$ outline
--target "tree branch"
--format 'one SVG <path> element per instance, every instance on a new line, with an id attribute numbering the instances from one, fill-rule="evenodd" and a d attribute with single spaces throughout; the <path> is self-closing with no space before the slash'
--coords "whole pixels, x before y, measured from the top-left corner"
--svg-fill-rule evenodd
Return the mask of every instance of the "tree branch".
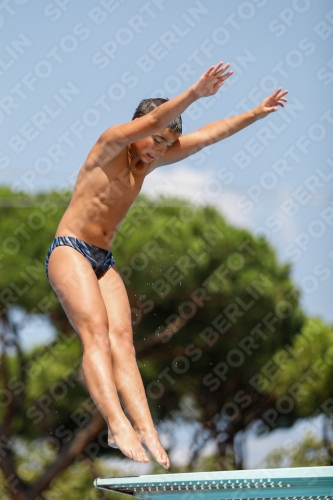
<path id="1" fill-rule="evenodd" d="M 330 465 L 333 465 L 333 461 L 332 444 L 329 437 L 329 427 L 332 426 L 332 420 L 330 417 L 326 416 L 324 417 L 323 430 L 323 437 L 324 445 L 326 449 L 330 461 Z"/>
<path id="2" fill-rule="evenodd" d="M 11 443 L 3 434 L 2 439 L 3 440 L 5 439 L 6 443 L 1 445 L 0 452 L 0 467 L 4 475 L 5 479 L 4 484 L 11 498 L 15 500 L 27 500 L 26 494 L 27 490 L 27 484 L 18 477 L 15 470 L 14 466 L 10 457 Z M 9 452 L 6 453 L 3 448 L 9 448 Z"/>
<path id="3" fill-rule="evenodd" d="M 8 363 L 8 355 L 7 350 L 8 346 L 6 338 L 6 331 L 8 328 L 8 320 L 7 311 L 5 311 L 1 318 L 2 327 L 0 335 L 1 349 L 2 350 L 0 368 L 1 366 L 1 374 L 3 382 L 4 389 L 8 392 L 9 379 L 10 377 Z M 2 424 L 3 429 L 5 435 L 9 435 L 9 425 L 11 421 L 13 414 L 13 401 L 14 399 L 11 393 L 11 398 L 8 404 L 4 413 Z"/>
<path id="4" fill-rule="evenodd" d="M 136 342 L 135 345 L 136 349 L 136 353 L 141 356 L 147 352 L 153 347 L 159 344 L 166 338 L 169 340 L 183 328 L 188 322 L 189 320 L 178 317 L 171 322 L 160 332 L 158 336 L 156 334 L 152 334 L 145 340 Z"/>
<path id="5" fill-rule="evenodd" d="M 54 477 L 73 463 L 74 461 L 96 437 L 106 424 L 100 412 L 96 412 L 95 414 L 86 426 L 78 431 L 72 441 L 62 449 L 54 463 L 50 465 L 43 475 L 32 486 L 29 494 L 32 499 L 36 497 L 49 486 Z"/>
<path id="6" fill-rule="evenodd" d="M 9 322 L 9 317 L 8 319 L 8 323 L 14 335 L 15 339 L 15 348 L 16 348 L 19 365 L 19 372 L 18 377 L 21 383 L 25 386 L 26 386 L 26 381 L 27 373 L 24 369 L 25 359 L 24 361 L 23 351 L 21 346 L 19 334 L 17 325 L 13 322 Z"/>

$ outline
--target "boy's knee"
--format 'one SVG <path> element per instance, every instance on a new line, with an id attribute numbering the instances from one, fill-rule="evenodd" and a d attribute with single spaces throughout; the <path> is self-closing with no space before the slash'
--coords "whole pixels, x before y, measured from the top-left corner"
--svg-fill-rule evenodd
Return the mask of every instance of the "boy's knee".
<path id="1" fill-rule="evenodd" d="M 111 341 L 115 348 L 121 347 L 121 349 L 125 349 L 129 351 L 134 351 L 133 338 L 133 331 L 131 325 L 127 323 L 118 323 L 120 324 L 110 326 L 111 332 L 110 330 Z"/>
<path id="2" fill-rule="evenodd" d="M 108 323 L 102 318 L 87 318 L 83 326 L 79 329 L 81 338 L 84 344 L 85 345 L 89 344 L 97 347 L 110 348 L 109 329 Z"/>

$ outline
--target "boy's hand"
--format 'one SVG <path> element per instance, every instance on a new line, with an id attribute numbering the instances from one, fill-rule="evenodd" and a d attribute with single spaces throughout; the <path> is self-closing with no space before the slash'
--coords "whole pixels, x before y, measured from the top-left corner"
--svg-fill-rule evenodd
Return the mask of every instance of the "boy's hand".
<path id="1" fill-rule="evenodd" d="M 225 72 L 230 66 L 228 62 L 224 67 L 222 61 L 216 65 L 209 68 L 191 88 L 198 97 L 207 97 L 215 94 L 223 84 L 227 78 L 233 74 L 233 71 Z"/>
<path id="2" fill-rule="evenodd" d="M 263 100 L 255 109 L 256 114 L 256 118 L 259 119 L 264 118 L 268 114 L 272 112 L 277 111 L 278 106 L 284 107 L 283 102 L 287 102 L 287 100 L 284 96 L 288 93 L 288 90 L 281 92 L 282 88 L 278 88 L 275 92 L 268 97 Z"/>

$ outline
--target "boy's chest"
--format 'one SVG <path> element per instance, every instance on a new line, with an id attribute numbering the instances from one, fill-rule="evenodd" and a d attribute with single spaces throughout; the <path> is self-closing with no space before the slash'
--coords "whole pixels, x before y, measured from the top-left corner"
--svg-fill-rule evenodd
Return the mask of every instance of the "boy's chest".
<path id="1" fill-rule="evenodd" d="M 127 154 L 124 153 L 114 160 L 108 169 L 108 173 L 107 173 L 110 189 L 117 189 L 125 195 L 126 191 L 132 194 L 138 193 L 141 189 L 144 180 L 150 166 L 142 162 L 132 165 L 129 163 Z"/>
<path id="2" fill-rule="evenodd" d="M 134 170 L 130 169 L 128 165 L 113 165 L 112 170 L 105 170 L 106 177 L 104 177 L 103 182 L 99 184 L 98 195 L 97 195 L 101 202 L 109 207 L 117 205 L 120 210 L 122 206 L 126 210 L 132 204 L 139 193 L 142 187 L 145 178 L 146 168 L 138 169 Z"/>

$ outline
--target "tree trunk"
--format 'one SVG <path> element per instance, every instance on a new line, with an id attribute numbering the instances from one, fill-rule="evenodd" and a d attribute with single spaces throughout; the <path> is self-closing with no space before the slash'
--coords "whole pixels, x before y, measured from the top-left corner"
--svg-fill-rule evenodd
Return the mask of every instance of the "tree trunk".
<path id="1" fill-rule="evenodd" d="M 90 421 L 86 427 L 77 432 L 75 437 L 59 454 L 57 459 L 36 482 L 32 487 L 30 493 L 29 500 L 37 500 L 39 494 L 47 488 L 56 475 L 73 463 L 74 461 L 96 437 L 106 424 L 101 414 L 97 412 Z"/>
<path id="2" fill-rule="evenodd" d="M 63 470 L 70 466 L 80 454 L 84 453 L 85 448 L 93 441 L 106 424 L 100 413 L 96 413 L 85 427 L 77 432 L 74 438 L 59 454 L 56 460 L 34 484 L 27 486 L 16 474 L 9 458 L 0 455 L 0 466 L 5 476 L 5 485 L 11 499 L 16 500 L 43 500 L 42 492 L 47 488 L 55 477 Z"/>

